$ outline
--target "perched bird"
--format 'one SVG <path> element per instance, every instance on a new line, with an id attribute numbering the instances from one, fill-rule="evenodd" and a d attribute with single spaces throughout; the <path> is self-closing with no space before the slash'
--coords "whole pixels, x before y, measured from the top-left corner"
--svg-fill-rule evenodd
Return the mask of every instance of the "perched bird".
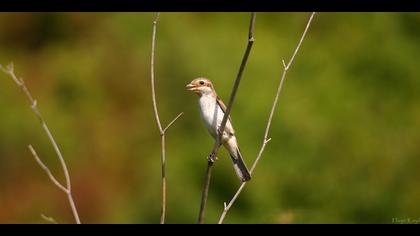
<path id="1" fill-rule="evenodd" d="M 201 117 L 204 122 L 207 129 L 214 139 L 216 139 L 218 135 L 218 131 L 222 122 L 226 110 L 226 106 L 219 97 L 218 97 L 211 81 L 205 78 L 196 78 L 185 87 L 190 91 L 192 91 L 199 96 L 199 109 Z M 225 148 L 229 151 L 234 167 L 236 173 L 241 182 L 245 182 L 250 180 L 251 176 L 241 154 L 232 124 L 231 119 L 229 115 L 221 141 Z"/>

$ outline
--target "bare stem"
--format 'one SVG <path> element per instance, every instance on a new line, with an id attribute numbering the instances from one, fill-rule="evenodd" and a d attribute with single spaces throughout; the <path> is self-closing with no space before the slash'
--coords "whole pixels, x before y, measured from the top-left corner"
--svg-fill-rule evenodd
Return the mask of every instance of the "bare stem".
<path id="1" fill-rule="evenodd" d="M 166 132 L 176 121 L 177 120 L 183 115 L 183 112 L 179 113 L 181 114 L 177 114 L 179 115 L 177 116 L 163 129 L 163 133 L 167 133 Z"/>
<path id="2" fill-rule="evenodd" d="M 161 169 L 162 175 L 162 181 L 161 185 L 162 189 L 162 197 L 161 214 L 160 223 L 163 224 L 165 223 L 166 211 L 166 196 L 167 198 L 166 192 L 167 194 L 166 187 L 166 152 L 165 139 L 165 135 L 161 135 L 161 149 L 162 165 Z"/>
<path id="3" fill-rule="evenodd" d="M 37 101 L 33 97 L 27 88 L 25 84 L 23 79 L 17 77 L 14 72 L 14 67 L 11 62 L 6 68 L 0 65 L 0 69 L 10 76 L 26 95 L 31 105 L 32 109 L 39 121 L 55 151 L 61 164 L 64 174 L 66 182 L 66 186 L 60 184 L 54 176 L 49 169 L 40 159 L 31 145 L 29 147 L 30 150 L 37 162 L 50 178 L 53 183 L 61 190 L 66 193 L 68 197 L 69 203 L 71 207 L 73 215 L 77 224 L 81 224 L 80 219 L 72 196 L 70 175 L 64 158 L 56 141 L 43 118 L 37 106 Z"/>
<path id="4" fill-rule="evenodd" d="M 68 193 L 68 192 L 67 188 L 60 183 L 59 182 L 54 176 L 49 169 L 42 161 L 39 157 L 38 155 L 32 146 L 33 145 L 29 145 L 28 148 L 39 165 L 46 173 L 49 177 L 50 179 L 57 187 L 63 191 L 63 192 Z"/>
<path id="5" fill-rule="evenodd" d="M 153 22 L 152 40 L 151 59 L 151 81 L 152 93 L 152 97 L 153 103 L 154 113 L 159 130 L 162 135 L 163 131 L 159 116 L 159 115 L 156 98 L 154 72 L 154 60 L 155 50 L 156 34 L 157 24 L 160 17 L 160 13 L 157 13 L 156 18 Z"/>
<path id="6" fill-rule="evenodd" d="M 266 127 L 264 135 L 263 143 L 258 154 L 256 159 L 253 164 L 251 168 L 250 173 L 254 171 L 264 151 L 267 144 L 272 138 L 268 138 L 270 128 L 273 117 L 278 101 L 279 96 L 280 96 L 284 81 L 285 81 L 286 75 L 296 55 L 299 50 L 309 28 L 313 18 L 316 12 L 313 12 L 310 17 L 307 23 L 304 31 L 297 46 L 294 51 L 290 59 L 287 64 L 282 59 L 283 65 L 283 72 L 281 76 L 280 82 L 278 86 L 276 95 L 274 100 Z M 228 204 L 224 203 L 224 209 L 218 223 L 222 224 L 228 212 L 244 188 L 247 182 L 243 182 L 240 186 Z"/>
<path id="7" fill-rule="evenodd" d="M 202 224 L 204 223 L 205 211 L 207 203 L 209 188 L 211 180 L 212 171 L 214 163 L 214 162 L 209 159 L 208 162 L 205 179 L 202 195 L 200 207 L 200 211 L 199 216 L 198 223 Z"/>
<path id="8" fill-rule="evenodd" d="M 208 158 L 208 164 L 205 181 L 203 188 L 199 214 L 198 223 L 203 224 L 205 216 L 205 211 L 211 179 L 211 175 L 214 162 L 218 150 L 221 145 L 221 141 L 222 137 L 230 112 L 232 108 L 236 93 L 239 87 L 240 82 L 247 63 L 248 58 L 252 48 L 254 41 L 254 35 L 253 37 L 256 15 L 255 11 L 251 14 L 247 46 L 237 75 L 232 89 L 227 107 L 221 123 L 215 143 L 210 154 Z"/>
<path id="9" fill-rule="evenodd" d="M 155 85 L 154 62 L 155 52 L 156 34 L 157 24 L 160 17 L 160 13 L 157 13 L 154 21 L 153 22 L 152 40 L 151 55 L 151 64 L 150 68 L 151 76 L 150 75 L 151 80 L 152 98 L 153 102 L 154 114 L 157 124 L 161 138 L 161 151 L 162 173 L 162 184 L 161 182 L 162 195 L 161 214 L 160 223 L 163 224 L 165 223 L 166 209 L 166 195 L 167 197 L 166 190 L 166 157 L 165 136 L 166 132 L 183 114 L 182 112 L 177 116 L 163 129 L 161 123 L 159 116 L 158 108 L 156 98 Z"/>

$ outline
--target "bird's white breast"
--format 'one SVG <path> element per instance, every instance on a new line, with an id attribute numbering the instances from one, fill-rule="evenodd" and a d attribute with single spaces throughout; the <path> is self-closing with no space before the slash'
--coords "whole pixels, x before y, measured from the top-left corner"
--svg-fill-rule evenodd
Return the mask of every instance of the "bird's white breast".
<path id="1" fill-rule="evenodd" d="M 199 98 L 199 107 L 201 118 L 202 118 L 204 122 L 206 127 L 211 135 L 215 138 L 216 138 L 217 134 L 217 130 L 221 123 L 224 115 L 223 111 L 218 104 L 216 98 L 213 96 L 211 96 L 204 95 Z M 226 134 L 226 130 L 229 133 L 233 133 L 233 129 L 228 119 L 228 121 L 226 125 L 225 132 Z M 225 133 L 223 138 L 224 139 L 225 137 Z"/>

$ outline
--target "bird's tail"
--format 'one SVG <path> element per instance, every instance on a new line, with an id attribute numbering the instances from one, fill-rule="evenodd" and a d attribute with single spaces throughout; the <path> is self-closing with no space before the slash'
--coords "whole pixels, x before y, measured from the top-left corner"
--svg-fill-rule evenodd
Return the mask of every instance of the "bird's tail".
<path id="1" fill-rule="evenodd" d="M 236 152 L 232 153 L 231 154 L 231 158 L 233 162 L 234 168 L 237 175 L 241 182 L 245 182 L 250 180 L 251 178 L 251 176 L 247 167 L 243 159 L 239 149 L 240 148 L 236 147 Z"/>

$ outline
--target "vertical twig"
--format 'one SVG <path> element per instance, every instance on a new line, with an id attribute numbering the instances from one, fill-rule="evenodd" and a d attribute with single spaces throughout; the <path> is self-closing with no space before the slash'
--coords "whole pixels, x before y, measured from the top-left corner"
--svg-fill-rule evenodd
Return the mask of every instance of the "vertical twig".
<path id="1" fill-rule="evenodd" d="M 183 113 L 181 113 L 177 116 L 164 128 L 162 128 L 157 105 L 155 88 L 154 63 L 155 44 L 156 40 L 156 31 L 158 20 L 159 22 L 160 13 L 157 13 L 155 20 L 153 22 L 152 40 L 151 57 L 151 68 L 150 66 L 151 74 L 151 80 L 152 98 L 153 102 L 154 114 L 160 134 L 161 138 L 161 151 L 162 173 L 162 181 L 161 185 L 162 191 L 162 195 L 161 214 L 160 223 L 163 224 L 165 223 L 166 209 L 166 157 L 165 136 L 166 132 L 173 124 L 173 123 L 183 115 Z"/>
<path id="2" fill-rule="evenodd" d="M 275 110 L 283 85 L 287 73 L 296 55 L 299 50 L 309 28 L 313 18 L 316 12 L 313 12 L 310 17 L 306 25 L 306 27 L 301 37 L 299 42 L 287 64 L 282 59 L 283 67 L 283 71 L 274 101 L 271 110 L 265 131 L 263 143 L 255 161 L 254 162 L 251 168 L 250 173 L 254 171 L 264 151 L 267 144 L 272 138 L 268 138 L 269 132 L 271 125 L 272 120 Z M 218 223 L 222 224 L 225 218 L 227 213 L 234 203 L 242 191 L 246 184 L 244 181 L 240 186 L 228 204 L 224 203 L 224 209 Z"/>
<path id="3" fill-rule="evenodd" d="M 247 47 L 245 52 L 237 75 L 231 92 L 230 97 L 222 122 L 218 131 L 218 135 L 216 139 L 215 143 L 210 154 L 208 158 L 208 163 L 205 180 L 203 188 L 199 215 L 198 219 L 198 223 L 200 224 L 204 223 L 205 211 L 211 179 L 212 169 L 214 165 L 214 161 L 218 150 L 221 145 L 221 139 L 233 104 L 242 76 L 244 70 L 250 53 L 254 42 L 253 32 L 254 32 L 256 14 L 254 11 L 251 15 L 249 30 Z"/>
<path id="4" fill-rule="evenodd" d="M 75 203 L 72 195 L 70 175 L 65 161 L 63 156 L 55 139 L 50 131 L 39 110 L 37 106 L 37 102 L 32 96 L 25 84 L 23 79 L 16 76 L 14 72 L 14 68 L 12 63 L 5 68 L 0 65 L 0 67 L 4 72 L 10 76 L 26 95 L 31 105 L 32 109 L 39 121 L 55 151 L 61 164 L 64 174 L 66 182 L 66 186 L 60 184 L 54 176 L 49 169 L 41 160 L 36 153 L 34 149 L 31 145 L 28 146 L 30 150 L 37 162 L 41 167 L 48 175 L 53 183 L 61 190 L 67 195 L 70 206 L 75 220 L 77 224 L 81 223 Z"/>

